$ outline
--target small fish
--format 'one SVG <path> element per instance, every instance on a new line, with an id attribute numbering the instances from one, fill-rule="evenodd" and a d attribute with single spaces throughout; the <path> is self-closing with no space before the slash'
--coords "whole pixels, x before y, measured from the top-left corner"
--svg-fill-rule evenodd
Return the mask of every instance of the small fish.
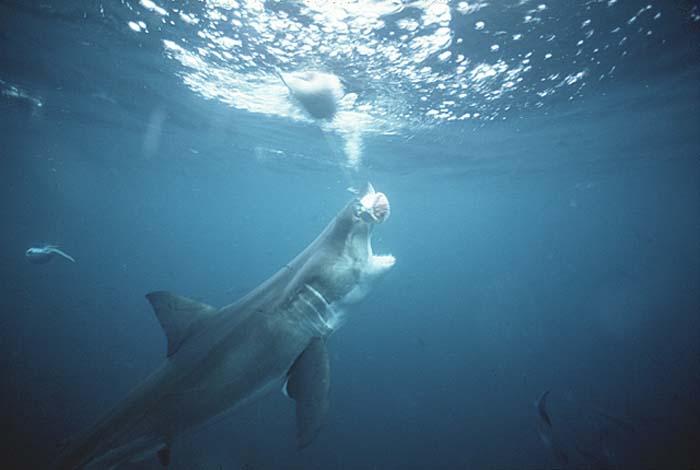
<path id="1" fill-rule="evenodd" d="M 535 404 L 541 419 L 550 429 L 552 425 L 550 417 L 546 408 L 546 399 L 548 395 L 551 391 L 551 389 L 549 389 L 543 393 L 539 399 Z"/>
<path id="2" fill-rule="evenodd" d="M 75 263 L 75 259 L 54 245 L 46 245 L 42 247 L 31 247 L 25 251 L 25 257 L 31 262 L 35 264 L 45 264 L 52 260 L 57 255 Z"/>

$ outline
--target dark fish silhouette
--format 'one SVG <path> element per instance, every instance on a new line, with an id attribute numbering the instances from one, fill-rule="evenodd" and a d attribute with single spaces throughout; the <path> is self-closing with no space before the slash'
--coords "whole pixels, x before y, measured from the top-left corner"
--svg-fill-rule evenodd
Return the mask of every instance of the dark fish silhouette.
<path id="1" fill-rule="evenodd" d="M 538 411 L 538 413 L 541 419 L 550 429 L 552 425 L 550 417 L 546 408 L 546 399 L 548 395 L 551 391 L 551 389 L 546 390 L 535 404 Z"/>
<path id="2" fill-rule="evenodd" d="M 554 434 L 550 416 L 547 410 L 546 400 L 552 389 L 547 389 L 535 403 L 538 413 L 540 419 L 538 423 L 539 435 L 542 442 L 551 452 L 558 464 L 562 466 L 568 465 L 569 459 L 563 447 Z"/>

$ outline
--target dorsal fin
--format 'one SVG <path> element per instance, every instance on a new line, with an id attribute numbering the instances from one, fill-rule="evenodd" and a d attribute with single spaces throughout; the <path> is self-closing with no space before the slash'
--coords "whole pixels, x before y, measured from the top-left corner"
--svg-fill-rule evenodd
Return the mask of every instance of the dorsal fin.
<path id="1" fill-rule="evenodd" d="M 185 297 L 179 296 L 164 291 L 150 292 L 146 297 L 153 308 L 157 318 L 166 335 L 167 341 L 167 356 L 169 357 L 176 352 L 186 339 L 199 329 L 205 320 L 217 312 L 216 308 Z"/>

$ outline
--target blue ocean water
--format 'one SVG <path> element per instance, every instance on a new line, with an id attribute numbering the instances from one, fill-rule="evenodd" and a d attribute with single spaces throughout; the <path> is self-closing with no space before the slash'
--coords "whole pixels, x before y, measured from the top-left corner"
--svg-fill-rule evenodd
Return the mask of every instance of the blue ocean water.
<path id="1" fill-rule="evenodd" d="M 373 234 L 374 251 L 396 256 L 396 266 L 351 313 L 346 325 L 328 340 L 331 363 L 330 408 L 320 435 L 310 447 L 296 451 L 293 402 L 277 392 L 175 440 L 172 469 L 372 469 L 697 468 L 700 406 L 700 4 L 692 1 L 579 0 L 568 2 L 402 1 L 108 1 L 0 3 L 0 218 L 3 222 L 0 279 L 1 467 L 48 468 L 66 439 L 86 428 L 164 361 L 166 341 L 144 294 L 161 288 L 221 307 L 243 296 L 308 245 L 359 187 L 370 181 L 391 200 L 392 214 Z M 332 122 L 316 122 L 292 99 L 277 74 L 309 70 L 336 74 L 346 93 Z M 41 266 L 26 261 L 26 248 L 54 243 L 76 258 L 75 264 L 59 259 Z M 547 389 L 551 427 L 544 435 L 535 403 Z M 155 457 L 125 468 L 160 469 Z"/>

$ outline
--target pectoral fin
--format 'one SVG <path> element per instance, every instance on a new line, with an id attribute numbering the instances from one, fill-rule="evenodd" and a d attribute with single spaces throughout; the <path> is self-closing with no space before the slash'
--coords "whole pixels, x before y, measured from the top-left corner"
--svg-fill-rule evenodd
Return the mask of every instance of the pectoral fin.
<path id="1" fill-rule="evenodd" d="M 288 381 L 286 385 L 286 393 L 296 401 L 297 447 L 301 449 L 309 445 L 319 433 L 323 420 L 328 408 L 328 395 L 330 383 L 330 371 L 328 354 L 323 340 L 315 337 L 290 368 Z"/>

